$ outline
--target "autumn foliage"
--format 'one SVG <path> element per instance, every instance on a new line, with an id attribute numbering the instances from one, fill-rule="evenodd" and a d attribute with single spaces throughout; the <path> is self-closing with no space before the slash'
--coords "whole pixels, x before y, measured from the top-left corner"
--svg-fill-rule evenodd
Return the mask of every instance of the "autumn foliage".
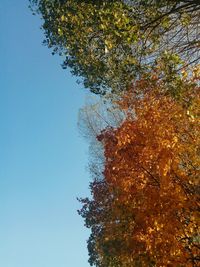
<path id="1" fill-rule="evenodd" d="M 127 115 L 122 124 L 118 128 L 108 127 L 96 138 L 102 143 L 104 148 L 105 164 L 103 172 L 103 179 L 96 178 L 91 184 L 92 199 L 82 199 L 83 207 L 80 213 L 85 219 L 86 226 L 91 228 L 91 235 L 88 241 L 88 246 L 91 264 L 102 267 L 133 266 L 200 266 L 199 200 L 200 186 L 199 182 L 200 172 L 200 103 L 199 88 L 195 87 L 191 96 L 188 92 L 188 104 L 179 103 L 170 97 L 158 92 L 148 91 L 144 95 L 136 96 L 131 92 L 126 94 L 119 103 L 121 109 L 125 110 Z"/>
<path id="2" fill-rule="evenodd" d="M 57 53 L 64 58 L 63 69 L 70 67 L 72 74 L 76 75 L 91 92 L 100 95 L 100 109 L 94 104 L 86 106 L 81 114 L 85 136 L 91 140 L 92 158 L 90 169 L 94 178 L 90 185 L 92 198 L 81 199 L 83 206 L 79 212 L 84 219 L 87 227 L 92 230 L 88 241 L 89 263 L 98 267 L 200 267 L 200 234 L 199 230 L 200 192 L 200 89 L 200 74 L 199 55 L 200 39 L 199 28 L 200 0 L 40 0 L 29 0 L 33 11 L 42 16 L 45 36 L 44 44 L 51 48 L 53 54 Z"/>

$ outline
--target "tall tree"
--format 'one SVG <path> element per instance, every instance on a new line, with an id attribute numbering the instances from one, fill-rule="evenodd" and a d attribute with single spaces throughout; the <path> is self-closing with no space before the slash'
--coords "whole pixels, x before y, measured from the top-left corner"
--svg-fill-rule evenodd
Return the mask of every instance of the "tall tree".
<path id="1" fill-rule="evenodd" d="M 85 86 L 95 93 L 103 94 L 108 91 L 119 92 L 128 88 L 132 80 L 138 77 L 143 70 L 147 71 L 160 61 L 171 62 L 171 67 L 177 71 L 181 66 L 198 62 L 199 58 L 199 47 L 200 43 L 199 36 L 199 26 L 200 6 L 199 1 L 191 0 L 174 0 L 170 1 L 166 0 L 162 1 L 152 0 L 117 0 L 113 1 L 103 0 L 30 0 L 32 7 L 35 5 L 37 10 L 41 15 L 44 21 L 43 27 L 46 37 L 45 43 L 51 48 L 53 48 L 53 53 L 58 53 L 65 58 L 63 65 L 64 69 L 69 66 L 72 70 L 72 74 L 82 77 Z"/>
<path id="2" fill-rule="evenodd" d="M 91 235 L 88 241 L 88 246 L 91 264 L 102 267 L 164 266 L 195 267 L 199 266 L 200 238 L 199 212 L 200 204 L 199 192 L 200 184 L 199 178 L 200 172 L 200 155 L 199 151 L 200 145 L 200 101 L 199 88 L 195 86 L 187 96 L 187 105 L 179 103 L 168 96 L 163 95 L 160 91 L 147 90 L 142 97 L 135 97 L 132 92 L 126 93 L 119 105 L 129 113 L 119 127 L 106 129 L 97 137 L 104 147 L 105 164 L 102 178 L 97 177 L 91 184 L 92 199 L 82 199 L 83 207 L 80 213 L 85 219 L 86 226 L 91 228 Z M 143 86 L 142 82 L 136 86 Z"/>

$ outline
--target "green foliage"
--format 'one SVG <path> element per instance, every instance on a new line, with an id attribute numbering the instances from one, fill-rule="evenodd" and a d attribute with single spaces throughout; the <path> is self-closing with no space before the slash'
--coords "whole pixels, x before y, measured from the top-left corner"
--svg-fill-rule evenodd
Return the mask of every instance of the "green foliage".
<path id="1" fill-rule="evenodd" d="M 129 22 L 128 16 L 125 11 L 129 9 L 120 1 L 102 1 L 93 3 L 92 1 L 73 1 L 66 1 L 63 5 L 58 1 L 43 1 L 39 3 L 39 11 L 42 14 L 44 21 L 43 27 L 46 35 L 46 42 L 49 47 L 53 47 L 53 53 L 58 53 L 66 57 L 62 67 L 66 68 L 67 66 L 71 67 L 73 74 L 84 78 L 84 85 L 96 93 L 102 93 L 108 88 L 117 88 L 118 91 L 126 77 L 131 81 L 132 76 L 127 77 L 128 69 L 135 65 L 135 61 L 131 54 L 131 46 L 121 42 L 122 39 L 130 38 L 126 31 L 126 27 Z M 135 32 L 131 39 L 138 40 Z"/>
<path id="2" fill-rule="evenodd" d="M 72 0 L 31 0 L 32 7 L 36 6 L 36 11 L 41 14 L 44 21 L 43 28 L 47 39 L 43 42 L 53 49 L 53 53 L 58 53 L 65 58 L 63 68 L 70 67 L 73 74 L 82 78 L 85 86 L 95 93 L 100 94 L 110 91 L 117 93 L 125 90 L 130 87 L 131 81 L 138 78 L 144 71 L 147 72 L 153 68 L 162 57 L 163 53 L 166 51 L 170 58 L 169 62 L 176 63 L 176 71 L 184 65 L 184 60 L 188 64 L 198 59 L 197 50 L 199 45 L 198 32 L 198 21 L 200 6 L 197 1 L 161 1 L 139 0 L 135 1 L 131 0 L 117 0 L 113 1 L 103 0 L 96 1 Z M 180 58 L 182 61 L 177 61 L 176 57 Z"/>

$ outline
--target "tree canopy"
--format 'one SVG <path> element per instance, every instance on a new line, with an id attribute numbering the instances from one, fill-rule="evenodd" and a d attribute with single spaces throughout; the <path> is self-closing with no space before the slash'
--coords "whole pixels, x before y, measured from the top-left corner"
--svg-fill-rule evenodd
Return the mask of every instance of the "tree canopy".
<path id="1" fill-rule="evenodd" d="M 172 67 L 177 71 L 183 67 L 199 61 L 199 53 L 200 37 L 199 28 L 200 2 L 193 0 L 173 1 L 141 0 L 117 0 L 113 1 L 103 0 L 31 0 L 31 5 L 42 17 L 44 22 L 42 26 L 45 32 L 46 38 L 44 42 L 53 49 L 53 53 L 58 53 L 64 57 L 63 68 L 70 67 L 73 73 L 83 79 L 84 85 L 94 93 L 103 94 L 108 91 L 118 93 L 127 89 L 130 85 L 133 79 L 138 78 L 143 70 L 147 72 L 157 65 L 159 61 L 163 61 L 171 62 Z"/>
<path id="2" fill-rule="evenodd" d="M 88 241 L 89 263 L 98 267 L 160 267 L 164 266 L 197 267 L 200 263 L 200 235 L 199 230 L 200 187 L 199 183 L 200 169 L 200 93 L 199 81 L 200 75 L 200 19 L 200 0 L 194 0 L 36 0 L 30 0 L 32 9 L 41 15 L 46 38 L 43 43 L 64 58 L 63 68 L 70 67 L 73 74 L 79 77 L 90 91 L 101 96 L 100 102 L 90 104 L 80 111 L 80 127 L 91 141 L 91 160 L 90 169 L 93 179 L 90 185 L 92 197 L 79 200 L 84 204 L 79 212 L 85 221 L 85 225 L 92 230 Z"/>
<path id="3" fill-rule="evenodd" d="M 142 98 L 135 97 L 132 92 L 125 94 L 123 99 L 119 103 L 122 109 L 128 111 L 127 116 L 118 127 L 107 127 L 96 137 L 103 145 L 105 162 L 102 176 L 97 175 L 91 185 L 92 199 L 82 199 L 83 207 L 79 212 L 85 220 L 85 225 L 91 229 L 91 235 L 88 241 L 88 247 L 91 265 L 102 267 L 164 266 L 195 267 L 199 266 L 200 241 L 199 236 L 199 208 L 200 202 L 199 195 L 200 155 L 199 151 L 200 145 L 200 123 L 199 119 L 200 111 L 200 101 L 199 88 L 195 87 L 187 97 L 191 99 L 187 107 L 179 103 L 170 97 L 156 91 L 148 90 Z"/>

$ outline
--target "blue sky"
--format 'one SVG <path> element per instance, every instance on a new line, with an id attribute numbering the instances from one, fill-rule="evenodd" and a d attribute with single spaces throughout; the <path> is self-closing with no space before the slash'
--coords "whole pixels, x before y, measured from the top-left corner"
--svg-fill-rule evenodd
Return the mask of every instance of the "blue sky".
<path id="1" fill-rule="evenodd" d="M 88 196 L 89 175 L 86 170 L 88 161 L 87 144 L 80 136 L 77 127 L 78 110 L 83 104 L 87 93 L 81 86 L 76 84 L 76 78 L 71 76 L 69 71 L 63 70 L 60 66 L 62 59 L 57 56 L 52 56 L 50 50 L 42 45 L 43 34 L 40 28 L 41 21 L 38 16 L 33 16 L 28 8 L 28 0 L 1 0 L 0 11 L 0 25 L 1 29 L 0 42 L 0 161 L 0 267 L 88 267 L 86 242 L 89 232 L 84 226 L 81 218 L 76 211 L 80 206 L 76 199 L 77 196 Z"/>

